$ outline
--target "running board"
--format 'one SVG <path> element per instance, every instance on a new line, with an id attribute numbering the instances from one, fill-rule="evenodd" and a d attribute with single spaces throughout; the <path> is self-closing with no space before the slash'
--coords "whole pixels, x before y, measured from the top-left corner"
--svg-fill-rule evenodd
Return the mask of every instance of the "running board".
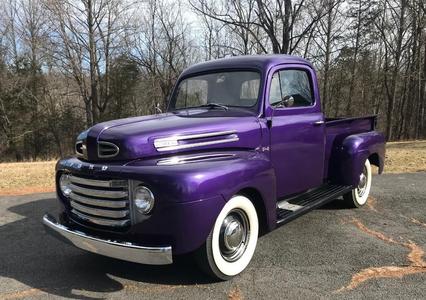
<path id="1" fill-rule="evenodd" d="M 301 194 L 291 198 L 280 201 L 277 204 L 277 224 L 281 225 L 286 223 L 304 214 L 329 202 L 350 191 L 351 191 L 352 187 L 350 186 L 344 186 L 336 185 L 326 184 L 320 187 Z"/>

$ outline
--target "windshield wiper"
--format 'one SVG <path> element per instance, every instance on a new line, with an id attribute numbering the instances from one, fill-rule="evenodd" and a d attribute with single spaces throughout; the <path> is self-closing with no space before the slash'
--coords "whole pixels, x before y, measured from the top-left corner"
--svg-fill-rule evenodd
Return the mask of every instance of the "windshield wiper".
<path id="1" fill-rule="evenodd" d="M 225 110 L 228 110 L 228 107 L 225 105 L 217 103 L 208 103 L 206 104 L 201 105 L 198 107 L 202 107 L 217 108 L 221 108 Z"/>

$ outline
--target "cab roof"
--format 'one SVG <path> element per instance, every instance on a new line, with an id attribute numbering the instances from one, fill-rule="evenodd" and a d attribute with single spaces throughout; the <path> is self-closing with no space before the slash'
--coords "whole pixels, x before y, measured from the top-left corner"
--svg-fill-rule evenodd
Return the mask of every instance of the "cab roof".
<path id="1" fill-rule="evenodd" d="M 212 70 L 223 69 L 256 69 L 260 71 L 266 70 L 273 66 L 281 64 L 304 64 L 312 67 L 310 62 L 300 57 L 291 55 L 277 54 L 271 54 L 269 55 L 251 55 L 237 56 L 218 59 L 208 61 L 196 64 L 188 68 L 183 71 L 182 76 L 195 73 L 199 73 L 208 71 Z"/>

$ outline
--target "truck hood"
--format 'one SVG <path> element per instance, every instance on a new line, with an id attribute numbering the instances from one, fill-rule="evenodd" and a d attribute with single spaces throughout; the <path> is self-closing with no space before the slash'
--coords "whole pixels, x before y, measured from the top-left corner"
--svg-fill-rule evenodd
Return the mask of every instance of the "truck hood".
<path id="1" fill-rule="evenodd" d="M 102 161 L 106 160 L 125 161 L 184 152 L 232 148 L 239 148 L 254 149 L 261 144 L 261 132 L 258 118 L 252 115 L 229 116 L 207 116 L 194 112 L 190 113 L 186 110 L 186 113 L 169 113 L 116 120 L 98 124 L 89 129 L 79 137 L 80 143 L 84 144 L 84 159 L 91 161 Z"/>

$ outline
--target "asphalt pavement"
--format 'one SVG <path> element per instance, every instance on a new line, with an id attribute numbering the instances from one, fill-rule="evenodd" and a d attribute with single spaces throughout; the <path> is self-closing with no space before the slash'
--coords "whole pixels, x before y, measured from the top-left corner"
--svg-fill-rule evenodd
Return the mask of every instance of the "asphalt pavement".
<path id="1" fill-rule="evenodd" d="M 349 209 L 338 199 L 324 207 L 311 212 L 260 238 L 253 260 L 244 273 L 227 282 L 215 282 L 200 272 L 189 257 L 182 257 L 171 266 L 145 266 L 98 256 L 62 243 L 44 232 L 41 219 L 44 212 L 57 210 L 53 193 L 13 197 L 9 196 L 0 197 L 0 299 L 54 299 L 59 298 L 92 299 L 285 299 L 351 298 L 426 299 L 426 201 L 426 172 L 409 174 L 394 174 L 374 176 L 369 205 L 359 209 Z"/>

